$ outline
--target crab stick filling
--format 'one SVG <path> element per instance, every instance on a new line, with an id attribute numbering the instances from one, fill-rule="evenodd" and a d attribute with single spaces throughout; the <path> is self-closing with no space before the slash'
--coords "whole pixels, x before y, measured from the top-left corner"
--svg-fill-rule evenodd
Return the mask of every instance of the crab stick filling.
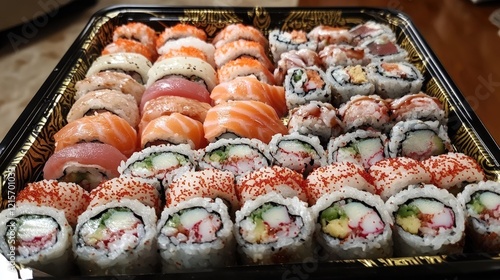
<path id="1" fill-rule="evenodd" d="M 87 246 L 93 247 L 100 250 L 115 251 L 125 251 L 135 248 L 140 242 L 141 238 L 145 233 L 144 225 L 141 219 L 132 212 L 129 208 L 122 207 L 108 209 L 84 223 L 81 227 L 79 232 L 80 242 Z"/>
<path id="2" fill-rule="evenodd" d="M 484 191 L 480 192 L 477 192 L 472 195 L 470 201 L 466 205 L 467 211 L 472 214 L 472 216 L 487 224 L 493 224 L 500 225 L 500 194 L 494 192 L 488 191 Z"/>
<path id="3" fill-rule="evenodd" d="M 276 242 L 281 238 L 294 238 L 298 236 L 303 225 L 302 219 L 298 216 L 291 215 L 285 205 L 270 202 L 264 204 L 253 211 L 241 221 L 239 231 L 242 237 L 246 242 L 251 243 L 263 244 Z"/>
<path id="4" fill-rule="evenodd" d="M 346 199 L 334 203 L 320 213 L 319 220 L 320 225 L 323 232 L 336 239 L 345 240 L 357 238 L 367 238 L 374 237 L 382 233 L 385 225 L 377 211 L 373 208 L 359 201 L 351 199 Z"/>
<path id="5" fill-rule="evenodd" d="M 15 219 L 8 222 L 8 229 L 5 236 L 5 239 L 9 245 L 14 245 L 17 254 L 24 257 L 27 257 L 35 255 L 46 249 L 50 248 L 57 243 L 57 235 L 60 231 L 60 227 L 54 219 L 49 216 L 30 214 L 28 215 L 23 215 L 19 216 Z"/>
<path id="6" fill-rule="evenodd" d="M 198 207 L 194 207 L 181 210 L 171 215 L 159 233 L 169 238 L 174 243 L 202 243 L 211 242 L 217 239 L 217 233 L 223 226 L 221 218 L 219 214 L 215 212 L 210 212 L 204 208 Z"/>
<path id="7" fill-rule="evenodd" d="M 409 233 L 420 236 L 431 236 L 439 234 L 443 230 L 450 229 L 455 226 L 455 218 L 453 210 L 451 208 L 436 200 L 428 198 L 419 198 L 408 201 L 407 203 L 401 205 L 395 215 L 396 217 L 396 224 Z"/>

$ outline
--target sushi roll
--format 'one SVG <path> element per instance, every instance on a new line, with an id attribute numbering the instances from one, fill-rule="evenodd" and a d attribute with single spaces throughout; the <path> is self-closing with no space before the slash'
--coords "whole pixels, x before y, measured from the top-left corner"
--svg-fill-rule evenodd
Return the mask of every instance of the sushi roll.
<path id="1" fill-rule="evenodd" d="M 283 134 L 287 134 L 287 128 L 277 114 L 274 108 L 260 101 L 246 100 L 242 101 L 235 101 L 223 103 L 215 106 L 208 110 L 206 118 L 203 124 L 206 139 L 211 143 L 223 138 L 244 138 L 257 139 L 266 144 L 271 140 L 272 136 L 279 133 Z"/>
<path id="2" fill-rule="evenodd" d="M 153 85 L 156 81 L 173 76 L 176 77 L 180 77 L 201 84 L 210 92 L 218 82 L 215 69 L 208 63 L 196 57 L 174 57 L 165 59 L 155 63 L 152 66 L 148 71 L 148 76 L 147 83 L 144 85 L 148 88 Z"/>
<path id="3" fill-rule="evenodd" d="M 292 50 L 282 53 L 277 63 L 273 73 L 275 79 L 276 85 L 283 85 L 288 69 L 295 67 L 299 67 L 303 68 L 307 67 L 320 65 L 321 61 L 316 51 L 308 49 L 300 49 L 298 50 Z"/>
<path id="4" fill-rule="evenodd" d="M 337 27 L 326 25 L 320 24 L 307 33 L 307 37 L 311 40 L 317 42 L 317 51 L 320 51 L 329 45 L 342 44 L 350 44 L 352 40 L 352 35 L 347 28 L 341 27 Z"/>
<path id="5" fill-rule="evenodd" d="M 215 59 L 214 61 L 215 48 L 212 44 L 193 36 L 185 37 L 172 40 L 168 40 L 162 45 L 157 47 L 157 51 L 159 55 L 166 53 L 179 48 L 189 46 L 187 47 L 192 47 L 196 48 L 200 50 L 205 54 L 207 58 L 207 62 L 211 67 L 216 68 Z"/>
<path id="6" fill-rule="evenodd" d="M 316 239 L 326 253 L 328 260 L 351 259 L 367 259 L 392 257 L 393 253 L 393 244 L 392 237 L 393 219 L 385 207 L 384 202 L 381 198 L 376 195 L 349 186 L 345 186 L 341 189 L 335 190 L 320 197 L 312 209 L 313 216 L 316 221 L 315 232 Z"/>
<path id="7" fill-rule="evenodd" d="M 317 42 L 309 39 L 307 36 L 307 32 L 300 30 L 285 31 L 283 30 L 275 29 L 270 31 L 268 36 L 269 40 L 269 44 L 274 63 L 278 62 L 280 58 L 282 53 L 292 50 L 309 49 L 313 51 L 317 51 Z"/>
<path id="8" fill-rule="evenodd" d="M 414 94 L 420 92 L 421 90 L 424 79 L 422 73 L 411 63 L 404 61 L 402 62 L 373 62 L 366 66 L 368 79 L 375 85 L 375 92 L 383 98 L 388 98 L 395 99 L 403 96 L 407 94 Z"/>
<path id="9" fill-rule="evenodd" d="M 195 47 L 191 46 L 181 46 L 178 48 L 174 49 L 170 49 L 169 51 L 162 54 L 156 59 L 155 63 L 169 58 L 178 57 L 192 57 L 200 59 L 208 63 L 209 63 L 207 55 L 201 50 Z"/>
<path id="10" fill-rule="evenodd" d="M 152 273 L 158 271 L 158 258 L 157 254 L 156 229 L 157 216 L 154 209 L 134 199 L 122 199 L 118 201 L 114 201 L 90 207 L 80 216 L 72 240 L 72 250 L 80 271 L 84 275 L 98 275 L 139 274 Z"/>
<path id="11" fill-rule="evenodd" d="M 172 96 L 188 98 L 193 100 L 211 105 L 212 101 L 210 98 L 210 93 L 204 84 L 181 77 L 177 76 L 169 76 L 155 81 L 144 91 L 140 103 L 140 111 L 142 115 L 147 102 L 163 96 Z"/>
<path id="12" fill-rule="evenodd" d="M 156 60 L 157 56 L 158 56 L 155 50 L 149 48 L 145 45 L 140 42 L 129 39 L 119 38 L 105 46 L 101 53 L 101 55 L 117 54 L 122 53 L 133 53 L 138 54 L 143 56 L 147 59 L 152 63 Z"/>
<path id="13" fill-rule="evenodd" d="M 368 95 L 366 96 L 360 95 L 352 96 L 349 101 L 345 103 L 337 110 L 340 118 L 344 124 L 344 132 L 350 132 L 359 129 L 374 129 L 383 132 L 389 129 L 392 124 L 390 116 L 390 109 L 388 100 L 384 99 L 377 95 Z"/>
<path id="14" fill-rule="evenodd" d="M 286 103 L 288 108 L 291 109 L 306 104 L 311 101 L 330 102 L 332 97 L 332 89 L 330 83 L 327 82 L 325 72 L 317 66 L 310 66 L 305 68 L 295 67 L 288 69 L 284 83 Z"/>
<path id="15" fill-rule="evenodd" d="M 137 127 L 139 120 L 139 108 L 133 96 L 124 94 L 121 91 L 106 89 L 89 92 L 77 100 L 71 107 L 66 118 L 69 123 L 86 115 L 92 115 L 101 112 L 110 112 L 124 119 L 133 127 Z"/>
<path id="16" fill-rule="evenodd" d="M 148 147 L 136 152 L 124 161 L 122 161 L 118 168 L 119 175 L 127 175 L 144 178 L 155 179 L 165 187 L 166 187 L 172 182 L 175 177 L 180 175 L 185 172 L 192 171 L 196 168 L 196 164 L 195 153 L 188 144 L 182 144 L 178 145 L 160 145 Z"/>
<path id="17" fill-rule="evenodd" d="M 322 49 L 318 54 L 324 69 L 331 67 L 341 65 L 339 66 L 360 65 L 365 66 L 371 62 L 370 59 L 366 53 L 364 48 L 362 48 L 350 45 L 342 44 L 338 45 L 337 44 L 333 45 L 329 45 Z"/>
<path id="18" fill-rule="evenodd" d="M 420 92 L 415 94 L 407 94 L 402 97 L 395 99 L 390 102 L 391 116 L 393 122 L 396 122 L 414 119 L 419 119 L 425 121 L 439 121 L 440 124 L 447 125 L 447 115 L 444 109 L 443 103 L 437 98 L 429 95 L 423 92 Z"/>
<path id="19" fill-rule="evenodd" d="M 75 183 L 70 183 L 53 180 L 42 179 L 41 180 L 29 183 L 16 195 L 16 206 L 26 205 L 45 206 L 57 209 L 63 211 L 64 214 L 67 221 L 72 228 L 76 226 L 78 216 L 84 212 L 90 202 L 90 196 L 88 191 Z"/>
<path id="20" fill-rule="evenodd" d="M 167 116 L 174 113 L 178 113 L 203 123 L 205 120 L 208 110 L 212 107 L 210 104 L 186 97 L 165 95 L 167 96 L 159 96 L 146 102 L 142 110 L 140 122 L 138 126 L 140 134 L 144 127 L 151 121 L 161 116 Z"/>
<path id="21" fill-rule="evenodd" d="M 235 186 L 235 175 L 228 171 L 215 169 L 206 169 L 204 170 L 195 170 L 186 172 L 178 177 L 169 187 L 166 191 L 166 207 L 175 207 L 184 202 L 196 197 L 203 198 L 208 198 L 213 200 L 220 198 L 226 204 L 228 213 L 233 217 L 236 210 L 240 209 L 240 205 L 237 196 Z"/>
<path id="22" fill-rule="evenodd" d="M 390 36 L 379 36 L 366 43 L 366 50 L 368 58 L 372 62 L 398 62 L 407 60 L 408 53 L 405 49 L 401 48 L 397 43 L 396 44 Z"/>
<path id="23" fill-rule="evenodd" d="M 324 195 L 348 186 L 364 191 L 375 194 L 376 192 L 375 186 L 372 183 L 369 173 L 360 165 L 350 162 L 336 162 L 319 167 L 314 170 L 306 177 L 305 188 L 308 195 L 309 205 L 315 205 L 318 199 Z"/>
<path id="24" fill-rule="evenodd" d="M 269 42 L 262 32 L 253 26 L 240 23 L 234 23 L 226 26 L 216 34 L 212 41 L 216 49 L 217 49 L 223 46 L 227 43 L 242 39 L 245 40 L 257 42 L 266 50 L 269 46 Z"/>
<path id="25" fill-rule="evenodd" d="M 138 22 L 130 22 L 119 26 L 114 29 L 112 39 L 113 37 L 113 41 L 117 41 L 119 39 L 126 39 L 135 41 L 139 42 L 146 47 L 156 53 L 156 42 L 157 38 L 156 31 L 152 28 L 144 23 Z"/>
<path id="26" fill-rule="evenodd" d="M 453 152 L 449 152 L 441 155 L 433 156 L 421 162 L 431 173 L 431 183 L 436 186 L 447 190 L 454 194 L 460 193 L 467 184 L 478 183 L 487 179 L 484 171 L 477 161 L 473 158 L 463 153 Z"/>
<path id="27" fill-rule="evenodd" d="M 349 161 L 361 165 L 366 169 L 375 163 L 387 157 L 386 151 L 387 137 L 379 131 L 367 129 L 367 130 L 358 129 L 356 131 L 343 134 L 330 140 L 327 147 L 328 163 Z"/>
<path id="28" fill-rule="evenodd" d="M 322 144 L 326 144 L 331 137 L 335 137 L 341 134 L 344 130 L 344 125 L 338 116 L 338 110 L 331 104 L 327 102 L 313 101 L 290 110 L 287 125 L 289 133 L 297 132 L 304 135 L 313 135 L 318 136 Z"/>
<path id="29" fill-rule="evenodd" d="M 75 87 L 75 101 L 79 99 L 88 93 L 93 91 L 106 89 L 119 91 L 125 94 L 133 96 L 138 105 L 140 103 L 143 93 L 145 89 L 144 85 L 138 82 L 129 75 L 124 73 L 109 71 L 105 71 L 103 72 L 98 72 L 92 75 L 88 75 L 83 79 L 76 82 Z"/>
<path id="30" fill-rule="evenodd" d="M 158 49 L 162 47 L 166 42 L 171 41 L 177 40 L 177 39 L 193 37 L 197 38 L 200 40 L 205 41 L 207 40 L 207 36 L 206 32 L 202 29 L 190 24 L 184 23 L 178 23 L 174 25 L 166 27 L 164 29 L 158 36 L 155 44 Z"/>
<path id="31" fill-rule="evenodd" d="M 305 180 L 301 174 L 289 168 L 273 165 L 274 166 L 265 167 L 249 172 L 241 176 L 236 178 L 236 184 L 235 188 L 239 198 L 240 205 L 272 192 L 274 192 L 285 198 L 297 198 L 306 203 L 308 200 L 307 194 L 304 188 L 305 184 Z"/>
<path id="32" fill-rule="evenodd" d="M 237 243 L 237 249 L 243 264 L 258 264 L 260 265 L 269 264 L 301 262 L 305 259 L 313 257 L 313 243 L 314 221 L 310 210 L 305 202 L 301 201 L 296 197 L 290 197 L 286 198 L 274 192 L 271 192 L 248 201 L 236 213 L 233 233 Z"/>
<path id="33" fill-rule="evenodd" d="M 67 147 L 83 142 L 98 142 L 111 145 L 117 149 L 127 157 L 137 150 L 138 144 L 138 139 L 136 130 L 124 119 L 108 112 L 82 117 L 67 124 L 54 134 L 55 146 L 55 153 Z"/>
<path id="34" fill-rule="evenodd" d="M 437 121 L 424 121 L 416 119 L 416 120 L 401 121 L 393 125 L 389 133 L 388 152 L 389 157 L 409 157 L 418 160 L 424 160 L 430 157 L 454 151 L 447 130 L 447 126 L 441 124 Z"/>
<path id="35" fill-rule="evenodd" d="M 142 127 L 140 142 L 141 148 L 163 144 L 170 145 L 188 144 L 193 150 L 203 148 L 208 144 L 204 136 L 203 124 L 199 121 L 179 113 L 173 113 L 169 115 L 160 116 L 147 123 L 143 129 Z"/>
<path id="36" fill-rule="evenodd" d="M 60 182 L 74 183 L 89 191 L 95 188 L 99 183 L 119 176 L 117 169 L 121 162 L 127 159 L 125 155 L 112 145 L 101 143 L 78 143 L 59 150 L 53 153 L 46 162 L 43 168 L 43 178 L 47 180 L 56 180 Z"/>
<path id="37" fill-rule="evenodd" d="M 217 69 L 217 77 L 219 82 L 221 83 L 230 81 L 238 77 L 254 76 L 260 81 L 272 85 L 276 84 L 272 71 L 274 70 L 270 70 L 261 62 L 256 58 L 245 56 L 243 56 L 229 61 Z"/>
<path id="38" fill-rule="evenodd" d="M 236 264 L 236 250 L 234 237 L 232 233 L 233 223 L 228 213 L 227 207 L 221 199 L 212 200 L 208 198 L 196 197 L 182 202 L 172 207 L 166 207 L 163 211 L 160 219 L 157 224 L 157 236 L 159 253 L 161 257 L 162 268 L 162 272 L 167 273 L 185 271 L 193 271 L 210 268 L 216 268 L 225 267 Z"/>
<path id="39" fill-rule="evenodd" d="M 251 76 L 247 76 L 245 77 L 237 77 L 229 81 L 220 83 L 216 86 L 214 88 L 210 94 L 210 97 L 215 105 L 234 100 L 251 100 L 263 102 L 271 106 L 275 109 L 277 114 L 281 117 L 285 116 L 288 112 L 286 104 L 285 93 L 284 87 L 280 86 L 270 85 L 264 82 L 260 81 L 255 77 Z"/>
<path id="40" fill-rule="evenodd" d="M 363 95 L 365 96 L 374 94 L 375 89 L 374 85 L 369 81 L 364 67 L 360 65 L 354 65 L 352 66 L 337 66 L 329 67 L 325 72 L 327 80 L 331 85 L 333 94 L 332 103 L 338 106 L 349 101 L 354 95 Z"/>
<path id="41" fill-rule="evenodd" d="M 463 252 L 465 237 L 465 222 L 464 211 L 456 197 L 451 194 L 447 191 L 430 184 L 420 186 L 412 186 L 407 189 L 401 191 L 388 199 L 385 204 L 388 212 L 393 216 L 394 224 L 393 236 L 394 244 L 394 256 L 401 257 L 454 254 L 459 254 Z"/>
<path id="42" fill-rule="evenodd" d="M 470 249 L 475 252 L 482 252 L 498 254 L 500 250 L 500 183 L 489 180 L 467 185 L 457 197 L 465 213 L 466 223 L 466 235 L 471 244 Z"/>
<path id="43" fill-rule="evenodd" d="M 349 30 L 352 36 L 352 44 L 357 46 L 364 47 L 371 42 L 376 39 L 382 36 L 387 38 L 391 41 L 396 42 L 396 36 L 394 32 L 389 25 L 376 22 L 371 20 L 362 24 L 358 24 Z"/>
<path id="44" fill-rule="evenodd" d="M 326 153 L 317 136 L 311 135 L 302 135 L 297 132 L 293 132 L 286 135 L 278 134 L 274 135 L 269 144 L 269 152 L 273 159 L 273 164 L 289 168 L 306 176 L 315 168 L 326 165 Z"/>
<path id="45" fill-rule="evenodd" d="M 403 157 L 397 157 L 395 158 L 386 158 L 379 161 L 370 166 L 368 172 L 376 189 L 376 193 L 385 201 L 390 197 L 407 188 L 411 185 L 431 184 L 431 171 L 425 168 L 421 162 L 411 158 Z"/>
<path id="46" fill-rule="evenodd" d="M 79 216 L 78 221 L 72 240 L 72 250 L 82 275 L 107 275 L 152 273 L 158 271 L 158 262 L 156 232 L 157 215 L 160 211 L 160 195 L 155 185 L 150 184 L 150 180 L 128 176 L 123 176 L 105 182 L 91 192 L 91 200 L 86 210 Z"/>
<path id="47" fill-rule="evenodd" d="M 224 170 L 232 172 L 236 177 L 250 171 L 256 170 L 262 167 L 270 166 L 272 162 L 272 158 L 268 150 L 268 146 L 258 139 L 240 138 L 236 138 L 232 139 L 220 139 L 211 143 L 206 147 L 199 151 L 198 160 L 199 169 L 207 169 L 214 168 L 220 170 Z"/>
<path id="48" fill-rule="evenodd" d="M 0 249 L 2 254 L 13 263 L 28 267 L 31 267 L 50 274 L 54 277 L 68 277 L 72 272 L 73 268 L 72 264 L 71 241 L 73 230 L 66 218 L 64 211 L 53 207 L 49 205 L 44 206 L 40 206 L 29 204 L 16 205 L 14 209 L 4 209 L 0 214 Z M 5 277 L 5 270 L 1 273 Z"/>
<path id="49" fill-rule="evenodd" d="M 122 73 L 126 74 L 130 76 L 140 84 L 144 86 L 148 79 L 148 72 L 152 65 L 152 63 L 147 58 L 140 54 L 134 53 L 116 53 L 114 54 L 109 54 L 101 55 L 92 63 L 87 71 L 86 75 L 87 77 L 92 76 L 100 72 L 104 72 L 108 71 Z"/>
<path id="50" fill-rule="evenodd" d="M 270 71 L 274 71 L 274 66 L 273 62 L 269 59 L 267 55 L 266 50 L 259 42 L 246 40 L 244 39 L 241 39 L 230 42 L 228 42 L 216 49 L 214 54 L 216 67 L 220 68 L 227 63 L 240 57 L 245 57 L 245 56 L 257 59 L 260 63 Z"/>

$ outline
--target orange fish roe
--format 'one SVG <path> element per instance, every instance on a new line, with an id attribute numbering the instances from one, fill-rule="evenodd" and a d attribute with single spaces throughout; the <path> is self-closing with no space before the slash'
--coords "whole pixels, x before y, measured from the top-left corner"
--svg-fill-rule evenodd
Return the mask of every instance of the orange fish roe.
<path id="1" fill-rule="evenodd" d="M 151 182 L 153 181 L 136 177 L 122 175 L 121 177 L 114 178 L 104 182 L 90 192 L 90 196 L 91 200 L 89 204 L 89 208 L 115 201 L 120 201 L 124 199 L 138 200 L 145 205 L 154 208 L 157 214 L 159 214 L 161 205 L 160 195 L 155 186 Z"/>
<path id="2" fill-rule="evenodd" d="M 305 202 L 309 201 L 305 189 L 305 181 L 301 173 L 299 173 L 291 169 L 275 165 L 268 167 L 263 167 L 257 170 L 242 175 L 238 180 L 236 186 L 236 188 L 239 198 L 241 206 L 247 201 L 269 193 L 273 191 L 278 193 L 285 197 L 296 197 Z"/>
<path id="3" fill-rule="evenodd" d="M 349 162 L 336 162 L 328 165 L 319 167 L 311 172 L 306 179 L 306 189 L 308 193 L 310 205 L 314 205 L 319 198 L 325 194 L 332 192 L 330 191 L 338 190 L 345 186 L 349 186 L 358 189 L 367 191 L 371 193 L 375 193 L 375 188 L 372 183 L 371 178 L 366 170 L 360 165 Z"/>
<path id="4" fill-rule="evenodd" d="M 33 204 L 39 206 L 43 206 L 52 207 L 64 211 L 66 218 L 71 226 L 76 227 L 78 216 L 85 211 L 90 201 L 90 197 L 88 192 L 77 184 L 69 182 L 59 182 L 55 180 L 42 180 L 26 184 L 24 189 L 19 192 L 16 199 L 16 205 L 29 204 Z"/>
<path id="5" fill-rule="evenodd" d="M 189 171 L 184 173 L 174 181 L 172 183 L 168 188 L 166 194 L 166 207 L 173 207 L 182 202 L 194 197 L 221 198 L 231 205 L 230 212 L 239 209 L 238 200 L 236 196 L 235 185 L 235 179 L 233 173 L 216 169 L 206 169 L 199 171 Z"/>

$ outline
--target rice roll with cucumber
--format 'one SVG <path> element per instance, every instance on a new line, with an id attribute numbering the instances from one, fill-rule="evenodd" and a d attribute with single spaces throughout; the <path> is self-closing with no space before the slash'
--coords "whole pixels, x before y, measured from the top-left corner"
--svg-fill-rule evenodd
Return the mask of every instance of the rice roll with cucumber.
<path id="1" fill-rule="evenodd" d="M 246 201 L 242 208 L 236 212 L 233 233 L 237 242 L 237 249 L 243 264 L 271 264 L 300 262 L 313 257 L 313 241 L 314 221 L 306 202 L 301 201 L 296 197 L 291 197 L 285 198 L 281 195 L 275 192 L 270 192 L 255 199 Z"/>
<path id="2" fill-rule="evenodd" d="M 151 146 L 143 149 L 135 153 L 125 161 L 123 161 L 118 168 L 118 172 L 122 175 L 126 175 L 145 178 L 155 179 L 164 187 L 168 186 L 175 177 L 187 171 L 191 171 L 195 169 L 197 165 L 195 152 L 191 148 L 190 144 L 169 145 L 161 144 L 163 145 Z"/>
<path id="3" fill-rule="evenodd" d="M 424 79 L 422 73 L 411 63 L 405 61 L 401 62 L 375 62 L 371 63 L 366 66 L 368 79 L 375 85 L 375 92 L 382 97 L 394 99 L 401 97 L 407 94 L 414 94 L 420 92 Z"/>
<path id="4" fill-rule="evenodd" d="M 160 211 L 160 196 L 155 186 L 150 184 L 150 180 L 127 176 L 123 176 L 105 182 L 91 192 L 91 200 L 87 209 L 79 217 L 72 241 L 72 249 L 81 272 L 85 275 L 102 275 L 137 274 L 152 273 L 158 271 L 158 261 L 156 235 L 156 228 L 157 216 Z"/>
<path id="5" fill-rule="evenodd" d="M 459 254 L 463 252 L 465 237 L 465 222 L 464 211 L 456 197 L 447 191 L 430 184 L 423 185 L 415 185 L 399 192 L 387 200 L 385 204 L 389 212 L 393 217 L 395 225 L 394 232 L 394 256 L 402 257 L 434 255 Z"/>
<path id="6" fill-rule="evenodd" d="M 273 159 L 273 164 L 292 169 L 306 176 L 315 168 L 326 165 L 326 156 L 325 151 L 318 137 L 314 135 L 302 135 L 297 132 L 293 132 L 285 135 L 281 134 L 276 134 L 271 140 L 269 144 L 269 152 Z"/>
<path id="7" fill-rule="evenodd" d="M 13 263 L 38 269 L 55 277 L 69 276 L 73 269 L 72 263 L 71 242 L 73 230 L 70 224 L 66 219 L 64 211 L 50 206 L 38 206 L 30 204 L 22 204 L 10 209 L 4 209 L 0 214 L 0 247 L 1 253 Z"/>
<path id="8" fill-rule="evenodd" d="M 220 139 L 208 145 L 205 149 L 199 150 L 198 163 L 200 169 L 204 169 L 215 168 L 221 170 L 231 171 L 236 177 L 242 175 L 247 172 L 259 169 L 259 168 L 271 165 L 272 158 L 268 150 L 268 145 L 257 139 L 241 138 L 235 138 L 233 139 Z"/>
<path id="9" fill-rule="evenodd" d="M 318 43 L 314 40 L 309 40 L 307 32 L 300 30 L 295 30 L 287 31 L 278 29 L 274 29 L 269 32 L 268 38 L 270 50 L 275 64 L 280 60 L 281 54 L 286 52 L 292 50 L 308 49 L 313 51 L 317 51 L 317 47 Z"/>
<path id="10" fill-rule="evenodd" d="M 181 202 L 175 206 L 165 208 L 162 213 L 161 217 L 157 224 L 157 234 L 158 246 L 162 264 L 162 272 L 166 273 L 184 271 L 190 271 L 211 268 L 217 268 L 224 267 L 236 264 L 236 250 L 234 238 L 232 231 L 233 227 L 233 223 L 228 213 L 228 209 L 223 201 L 218 198 L 214 200 L 209 198 L 196 197 Z"/>
<path id="11" fill-rule="evenodd" d="M 316 226 L 315 235 L 318 242 L 326 252 L 328 260 L 368 258 L 377 258 L 392 257 L 393 252 L 392 233 L 393 221 L 385 207 L 383 200 L 376 195 L 349 186 L 345 186 L 341 189 L 335 190 L 330 193 L 323 195 L 312 208 L 313 216 L 316 220 Z"/>
<path id="12" fill-rule="evenodd" d="M 441 124 L 437 121 L 424 121 L 417 119 L 415 120 L 401 121 L 395 124 L 391 129 L 389 133 L 388 154 L 391 157 L 407 157 L 419 160 L 424 160 L 434 156 L 454 151 L 447 130 L 447 126 Z"/>
<path id="13" fill-rule="evenodd" d="M 317 66 L 308 66 L 306 67 L 293 67 L 287 70 L 284 83 L 286 104 L 289 109 L 292 109 L 296 107 L 307 103 L 311 101 L 330 102 L 332 95 L 332 89 L 330 83 L 327 82 L 325 72 Z"/>
<path id="14" fill-rule="evenodd" d="M 366 170 L 373 164 L 387 157 L 386 146 L 388 140 L 386 136 L 379 131 L 367 129 L 365 130 L 359 129 L 353 132 L 343 134 L 330 140 L 327 147 L 328 161 L 329 163 L 346 161 L 356 163 L 362 165 Z"/>
<path id="15" fill-rule="evenodd" d="M 489 180 L 467 185 L 457 197 L 464 210 L 466 219 L 466 234 L 471 243 L 470 249 L 475 252 L 500 253 L 500 183 Z"/>

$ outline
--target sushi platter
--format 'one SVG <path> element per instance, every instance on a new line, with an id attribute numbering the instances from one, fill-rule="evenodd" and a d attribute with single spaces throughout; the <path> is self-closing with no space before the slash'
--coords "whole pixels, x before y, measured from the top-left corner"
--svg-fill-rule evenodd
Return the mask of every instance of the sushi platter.
<path id="1" fill-rule="evenodd" d="M 0 144 L 0 205 L 0 251 L 16 267 L 31 267 L 55 276 L 79 279 L 161 279 L 168 277 L 197 279 L 217 277 L 303 279 L 364 279 L 376 275 L 382 277 L 410 275 L 432 279 L 488 279 L 500 274 L 500 149 L 407 16 L 392 9 L 366 8 L 177 7 L 118 5 L 99 11 L 91 19 Z"/>

